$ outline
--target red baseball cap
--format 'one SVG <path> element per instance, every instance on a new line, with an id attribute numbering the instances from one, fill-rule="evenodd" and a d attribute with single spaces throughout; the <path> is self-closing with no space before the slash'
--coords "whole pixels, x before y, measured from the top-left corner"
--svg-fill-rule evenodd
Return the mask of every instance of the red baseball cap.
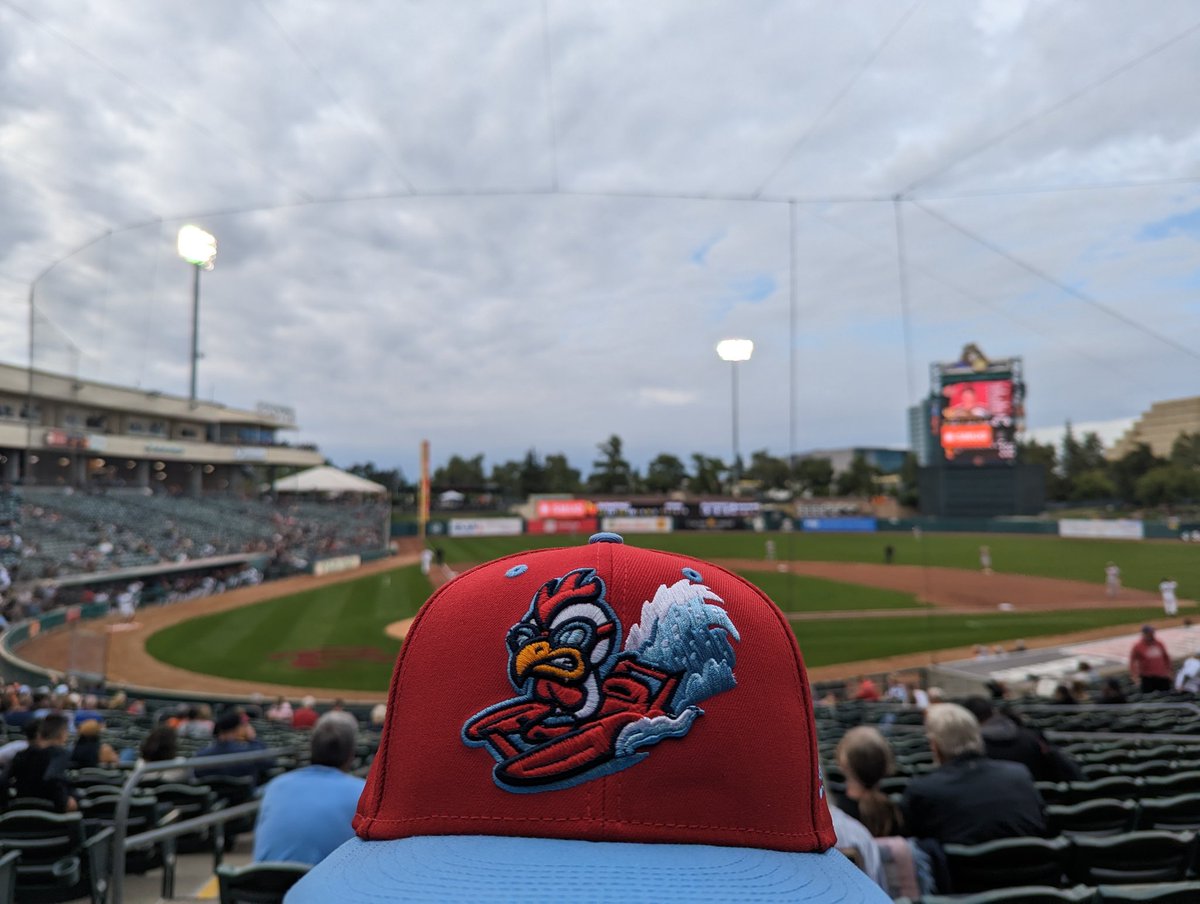
<path id="1" fill-rule="evenodd" d="M 785 617 L 766 595 L 740 576 L 695 558 L 627 546 L 618 535 L 595 534 L 586 546 L 522 552 L 476 567 L 447 583 L 425 604 L 408 633 L 393 676 L 381 742 L 354 820 L 356 836 L 315 867 L 288 895 L 288 902 L 409 900 L 687 900 L 888 901 L 884 892 L 834 849 L 835 837 L 820 778 L 812 699 L 797 641 Z"/>

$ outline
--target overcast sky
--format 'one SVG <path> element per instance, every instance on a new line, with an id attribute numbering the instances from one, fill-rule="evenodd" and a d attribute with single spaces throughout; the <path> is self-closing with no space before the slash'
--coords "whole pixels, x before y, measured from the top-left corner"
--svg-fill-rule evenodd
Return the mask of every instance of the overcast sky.
<path id="1" fill-rule="evenodd" d="M 752 337 L 756 354 L 740 371 L 741 450 L 906 444 L 905 408 L 928 390 L 928 365 L 975 341 L 991 356 L 1024 355 L 1031 427 L 1132 418 L 1156 400 L 1197 394 L 1200 374 L 1200 8 L 1191 0 L 1140 5 L 1125 1 L 852 2 L 574 2 L 182 0 L 0 0 L 0 359 L 26 364 L 28 286 L 38 278 L 34 359 L 41 367 L 186 395 L 191 274 L 173 250 L 178 226 L 194 221 L 219 237 L 217 269 L 202 276 L 200 393 L 234 406 L 270 401 L 296 407 L 302 441 L 316 442 L 338 465 L 368 458 L 415 475 L 419 440 L 431 439 L 434 459 L 485 452 L 489 464 L 524 454 L 564 452 L 587 473 L 597 442 L 616 432 L 638 467 L 660 451 L 730 456 L 730 369 L 713 352 L 721 337 Z M 907 249 L 907 330 L 898 273 L 896 195 Z M 789 247 L 789 199 L 794 202 L 795 245 Z"/>

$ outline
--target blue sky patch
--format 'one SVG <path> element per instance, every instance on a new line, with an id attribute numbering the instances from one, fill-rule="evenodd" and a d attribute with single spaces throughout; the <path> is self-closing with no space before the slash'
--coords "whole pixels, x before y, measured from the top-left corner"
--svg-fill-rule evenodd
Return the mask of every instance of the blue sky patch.
<path id="1" fill-rule="evenodd" d="M 1191 211 L 1149 223 L 1140 230 L 1136 238 L 1141 241 L 1153 241 L 1171 237 L 1180 234 L 1200 236 L 1200 207 Z"/>
<path id="2" fill-rule="evenodd" d="M 715 234 L 710 238 L 695 248 L 689 256 L 692 263 L 698 266 L 706 266 L 709 252 L 726 236 L 726 230 L 721 230 Z"/>
<path id="3" fill-rule="evenodd" d="M 773 294 L 778 286 L 775 277 L 766 272 L 736 279 L 731 283 L 730 287 L 736 299 L 740 301 L 761 302 Z"/>

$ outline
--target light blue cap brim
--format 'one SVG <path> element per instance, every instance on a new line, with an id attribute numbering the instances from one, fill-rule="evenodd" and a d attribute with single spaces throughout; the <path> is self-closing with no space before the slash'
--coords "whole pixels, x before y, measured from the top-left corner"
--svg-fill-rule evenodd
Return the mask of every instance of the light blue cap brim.
<path id="1" fill-rule="evenodd" d="M 317 904 L 396 901 L 415 902 L 469 901 L 571 904 L 650 902 L 818 902 L 822 904 L 856 904 L 861 901 L 887 904 L 892 899 L 835 849 L 821 854 L 790 853 L 747 848 L 700 845 L 644 844 L 488 836 L 420 836 L 391 841 L 349 840 L 311 870 L 285 897 L 286 904 Z"/>

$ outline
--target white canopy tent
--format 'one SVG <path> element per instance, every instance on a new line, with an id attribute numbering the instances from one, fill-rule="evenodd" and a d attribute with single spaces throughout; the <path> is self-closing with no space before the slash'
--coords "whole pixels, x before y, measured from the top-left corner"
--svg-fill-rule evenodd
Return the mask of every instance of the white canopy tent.
<path id="1" fill-rule="evenodd" d="M 358 494 L 387 494 L 387 489 L 382 485 L 331 466 L 318 466 L 288 476 L 275 481 L 272 486 L 275 493 L 314 493 L 337 494 L 351 493 Z"/>

